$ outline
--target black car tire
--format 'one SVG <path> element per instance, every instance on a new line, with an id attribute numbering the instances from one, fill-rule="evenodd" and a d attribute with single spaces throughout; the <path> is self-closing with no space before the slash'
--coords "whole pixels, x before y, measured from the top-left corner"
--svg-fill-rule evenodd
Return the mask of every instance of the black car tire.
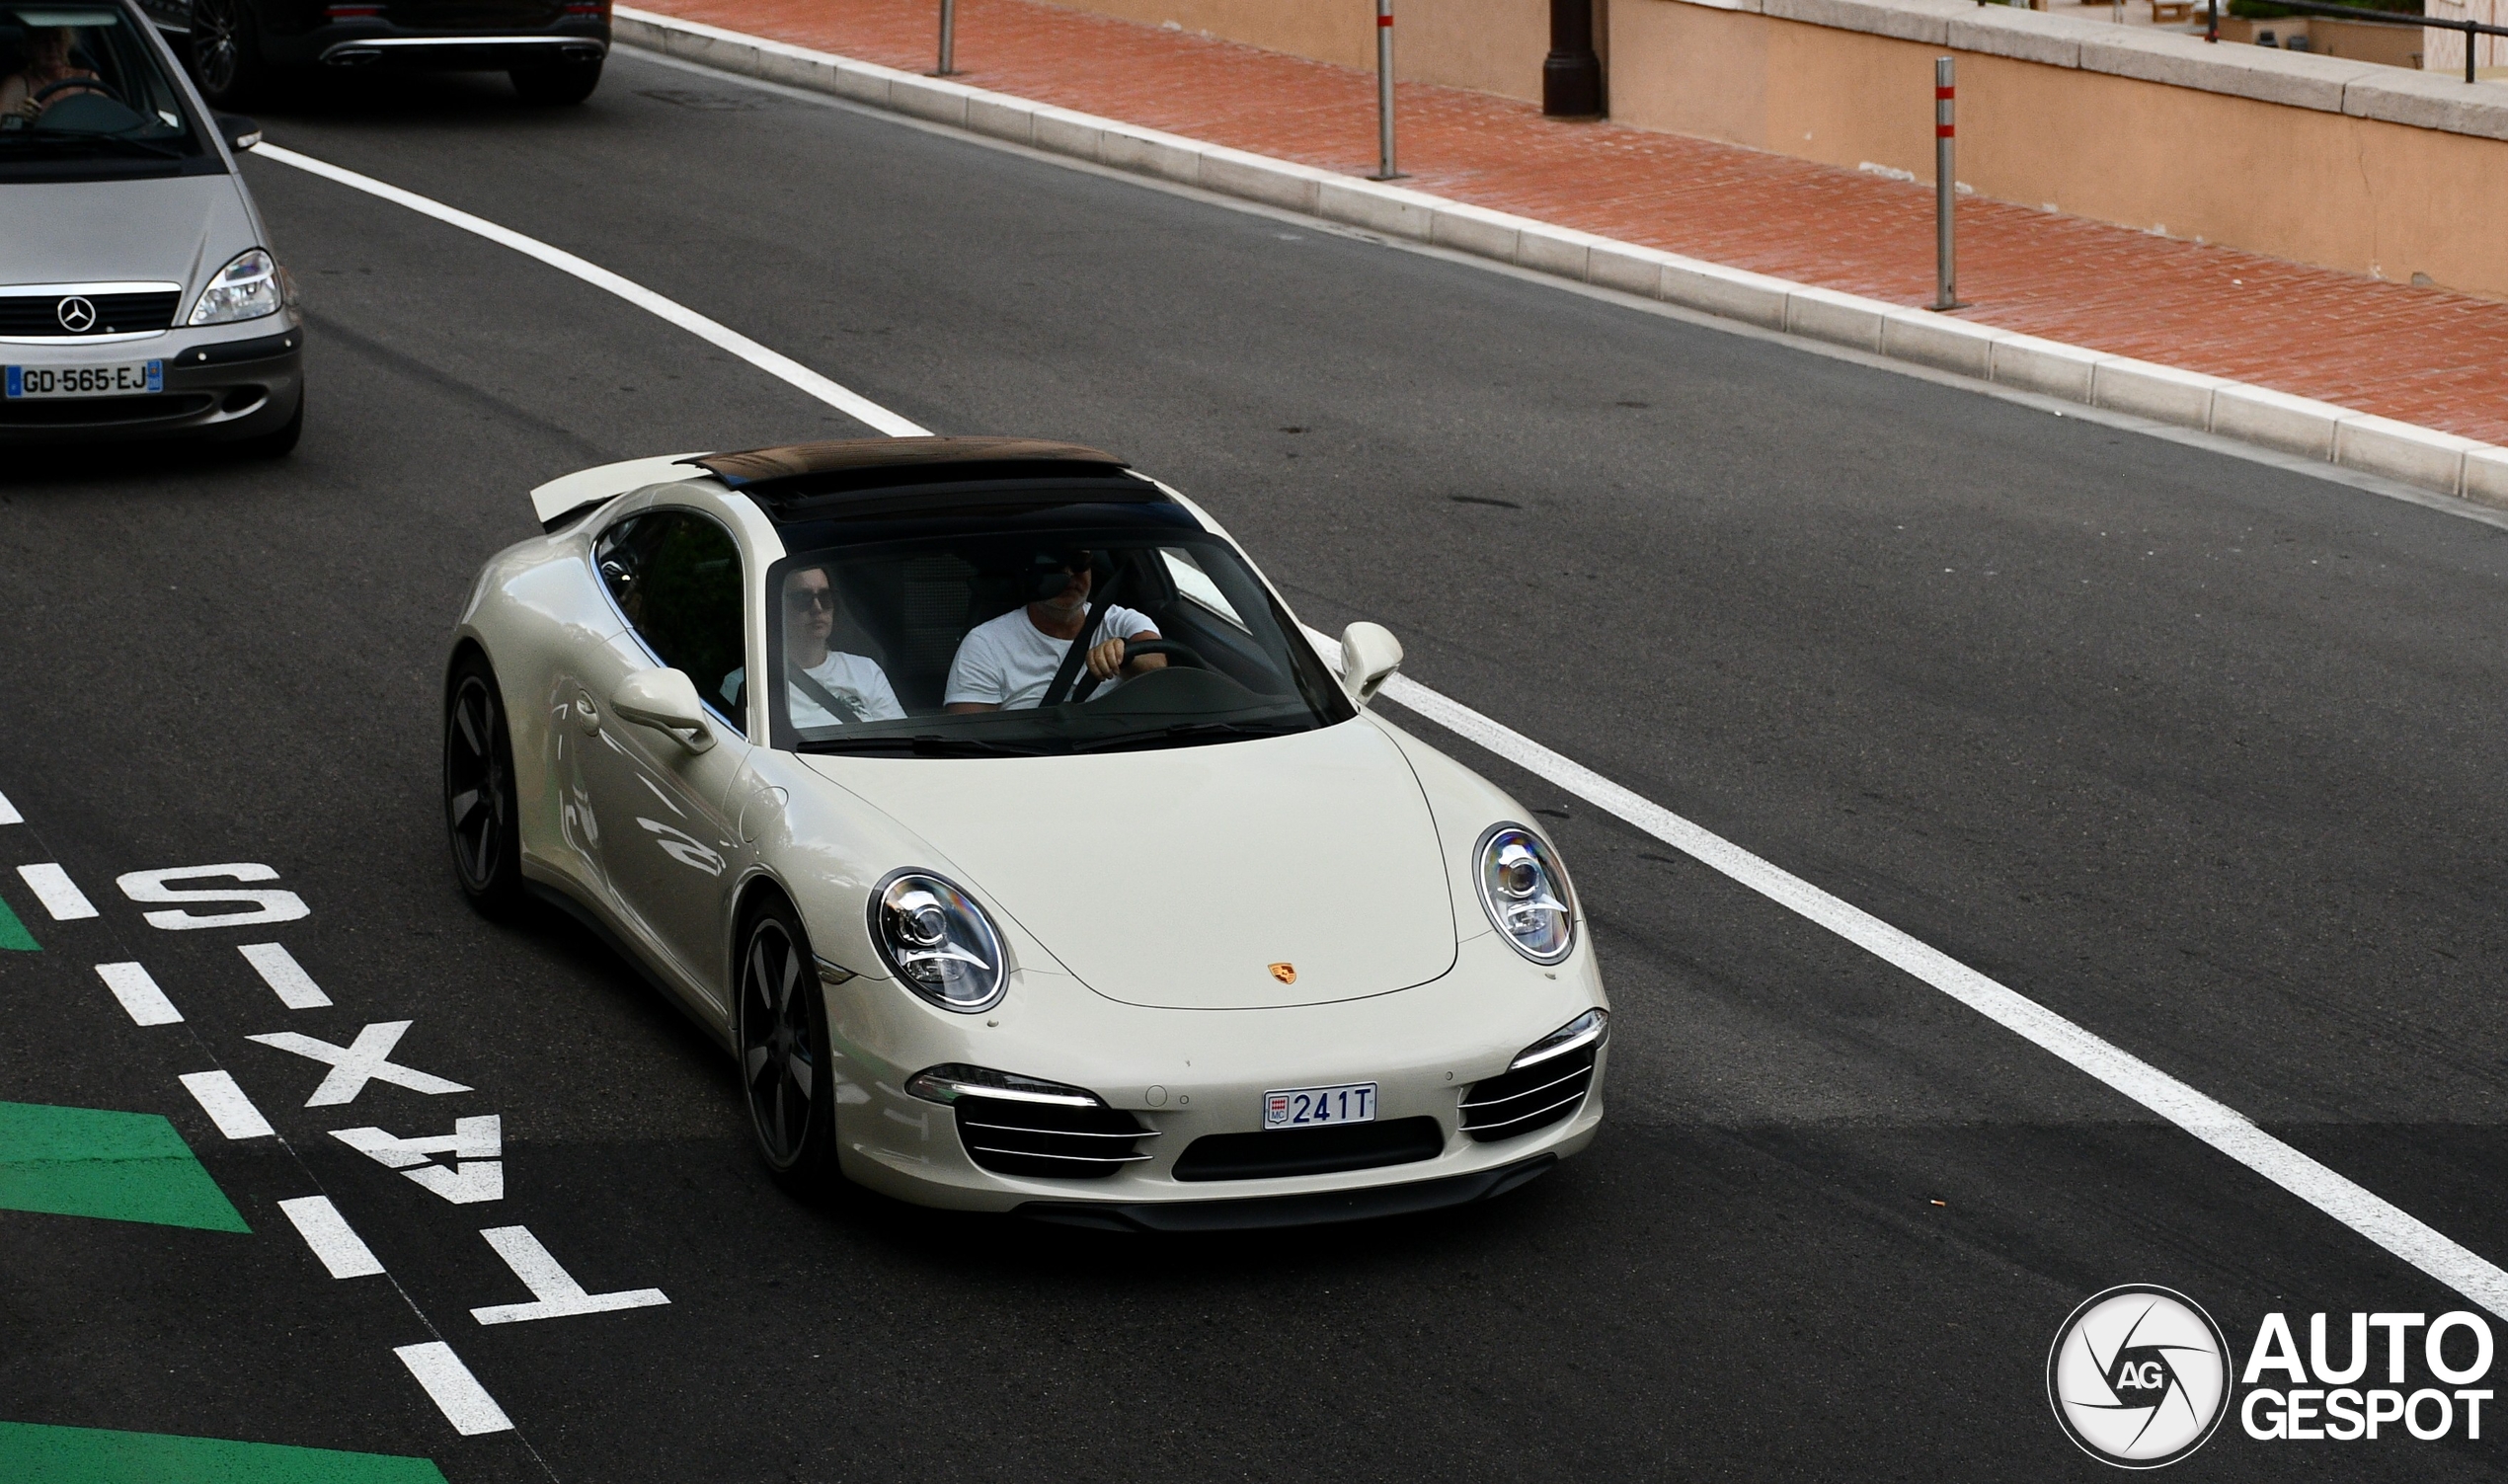
<path id="1" fill-rule="evenodd" d="M 834 1114 L 836 1091 L 823 990 L 816 961 L 796 910 L 779 896 L 767 897 L 745 914 L 736 941 L 740 955 L 734 966 L 739 1072 L 755 1146 L 774 1178 L 793 1195 L 823 1201 L 844 1187 L 838 1167 Z"/>
<path id="2" fill-rule="evenodd" d="M 262 53 L 258 23 L 249 0 L 191 0 L 189 37 L 185 55 L 203 99 L 216 109 L 231 110 L 247 106 L 268 96 L 275 72 Z"/>
<path id="3" fill-rule="evenodd" d="M 509 733 L 498 681 L 486 658 L 474 651 L 465 653 L 453 667 L 446 686 L 443 766 L 444 815 L 457 881 L 474 905 L 492 917 L 511 916 L 526 898 L 519 857 L 518 810 Z"/>
<path id="4" fill-rule="evenodd" d="M 562 63 L 510 70 L 509 77 L 518 95 L 528 103 L 549 106 L 567 106 L 581 104 L 594 92 L 601 74 L 602 63 L 597 60 L 588 63 Z"/>

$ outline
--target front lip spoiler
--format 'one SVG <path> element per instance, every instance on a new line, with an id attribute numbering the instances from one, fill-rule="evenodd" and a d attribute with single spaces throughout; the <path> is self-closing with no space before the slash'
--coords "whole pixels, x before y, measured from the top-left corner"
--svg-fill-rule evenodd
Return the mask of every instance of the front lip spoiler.
<path id="1" fill-rule="evenodd" d="M 1558 1162 L 1555 1153 L 1544 1154 L 1493 1169 L 1430 1180 L 1342 1191 L 1227 1200 L 1133 1203 L 1032 1202 L 1018 1206 L 1012 1213 L 1051 1223 L 1111 1230 L 1173 1233 L 1215 1232 L 1318 1225 L 1428 1211 L 1493 1199 L 1538 1178 Z"/>

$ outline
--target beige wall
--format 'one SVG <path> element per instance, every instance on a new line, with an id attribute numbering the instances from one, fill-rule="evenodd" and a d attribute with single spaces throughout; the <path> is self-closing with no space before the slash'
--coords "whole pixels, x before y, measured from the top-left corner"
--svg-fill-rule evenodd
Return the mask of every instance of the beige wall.
<path id="1" fill-rule="evenodd" d="M 1976 53 L 1959 53 L 1959 178 L 1989 197 L 2395 279 L 2422 273 L 2445 287 L 2508 298 L 2508 194 L 2466 188 L 2508 172 L 2508 143 Z M 1712 138 L 1851 168 L 1869 161 L 1932 180 L 1931 79 L 1936 46 L 1665 0 L 1614 0 L 1612 113 L 1621 123 Z"/>
<path id="2" fill-rule="evenodd" d="M 1537 102 L 1540 95 L 1541 65 L 1548 46 L 1548 0 L 1396 0 L 1396 73 L 1402 79 L 1455 86 Z M 1159 26 L 1171 21 L 1184 29 L 1308 58 L 1373 69 L 1375 49 L 1372 0 L 1051 0 L 1063 6 Z"/>
<path id="3" fill-rule="evenodd" d="M 2508 143 L 1997 56 L 1960 52 L 1960 177 L 1988 197 L 2399 280 L 2420 273 L 2448 288 L 2508 299 L 2508 193 L 2473 186 L 2508 177 Z M 1851 168 L 1869 161 L 1932 179 L 1931 45 L 1669 0 L 1608 0 L 1605 16 L 1610 113 L 1622 124 L 1706 137 Z M 1547 39 L 1547 0 L 1397 0 L 1400 76 L 1537 101 Z M 1155 25 L 1167 23 L 1275 50 L 1365 68 L 1374 64 L 1370 0 L 1058 0 L 1064 5 Z"/>

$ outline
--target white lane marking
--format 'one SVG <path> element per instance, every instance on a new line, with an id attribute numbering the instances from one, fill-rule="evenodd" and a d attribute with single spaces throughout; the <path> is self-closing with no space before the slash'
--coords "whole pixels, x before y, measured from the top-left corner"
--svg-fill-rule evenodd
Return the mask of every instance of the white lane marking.
<path id="1" fill-rule="evenodd" d="M 252 153 L 368 194 L 512 249 L 614 295 L 732 353 L 884 434 L 894 436 L 928 435 L 925 429 L 757 342 L 608 270 L 549 244 L 381 181 L 265 142 Z"/>
<path id="2" fill-rule="evenodd" d="M 221 1070 L 182 1074 L 179 1079 L 226 1139 L 235 1140 L 274 1135 L 275 1132 L 229 1072 Z"/>
<path id="3" fill-rule="evenodd" d="M 466 1437 L 513 1430 L 513 1424 L 449 1346 L 441 1341 L 397 1347 L 394 1352 L 458 1433 Z"/>
<path id="4" fill-rule="evenodd" d="M 1383 696 L 1584 799 L 1938 989 L 2144 1106 L 2411 1265 L 2508 1319 L 2508 1272 L 2259 1128 L 2243 1115 L 1906 933 L 1558 753 L 1418 683 L 1397 675 L 1384 687 Z"/>
<path id="5" fill-rule="evenodd" d="M 312 1196 L 278 1202 L 278 1208 L 297 1228 L 305 1243 L 334 1279 L 340 1280 L 384 1274 L 385 1269 L 326 1196 Z"/>
<path id="6" fill-rule="evenodd" d="M 453 1204 L 472 1204 L 503 1199 L 501 1151 L 501 1115 L 457 1118 L 452 1134 L 401 1138 L 373 1126 L 332 1131 L 332 1135 Z M 430 1154 L 448 1153 L 455 1157 L 449 1167 L 430 1162 Z"/>
<path id="7" fill-rule="evenodd" d="M 141 964 L 133 962 L 95 965 L 95 971 L 135 1024 L 143 1027 L 183 1022 L 184 1017 Z"/>
<path id="8" fill-rule="evenodd" d="M 18 866 L 18 873 L 54 920 L 63 921 L 98 917 L 98 911 L 57 863 L 35 863 Z"/>
<path id="9" fill-rule="evenodd" d="M 0 825 L 14 824 L 23 822 L 23 816 L 4 793 L 0 793 Z"/>
<path id="10" fill-rule="evenodd" d="M 2508 1319 L 2508 1272 L 2256 1127 L 2243 1116 L 1957 961 L 1484 716 L 1398 674 L 1384 688 L 1385 697 L 1556 783 L 1925 981 L 2145 1106 L 2421 1271 Z M 445 219 L 539 257 L 536 243 L 393 188 L 265 145 L 259 151 Z M 1338 643 L 1311 630 L 1328 657 L 1338 657 Z M 851 413 L 875 429 L 884 425 L 863 413 Z M 868 403 L 867 413 L 895 417 Z"/>
<path id="11" fill-rule="evenodd" d="M 239 952 L 257 972 L 289 1010 L 329 1007 L 333 1002 L 281 944 L 275 943 L 239 944 Z"/>
<path id="12" fill-rule="evenodd" d="M 484 1229 L 481 1233 L 534 1295 L 532 1302 L 473 1308 L 473 1317 L 483 1325 L 574 1316 L 669 1303 L 667 1297 L 656 1288 L 591 1294 L 573 1279 L 524 1225 Z"/>
<path id="13" fill-rule="evenodd" d="M 244 909 L 206 913 L 173 910 L 147 912 L 143 918 L 152 926 L 170 931 L 298 920 L 310 914 L 308 906 L 294 893 L 279 889 L 194 888 L 172 885 L 178 882 L 223 877 L 243 882 L 278 880 L 279 872 L 264 863 L 239 862 L 131 872 L 117 878 L 117 885 L 131 901 L 143 903 L 247 903 Z"/>
<path id="14" fill-rule="evenodd" d="M 293 1032 L 255 1035 L 246 1039 L 299 1055 L 329 1063 L 332 1068 L 303 1106 L 311 1107 L 351 1103 L 372 1079 L 431 1095 L 469 1092 L 468 1086 L 392 1062 L 386 1058 L 413 1022 L 405 1020 L 367 1024 L 350 1047 L 344 1048 Z"/>

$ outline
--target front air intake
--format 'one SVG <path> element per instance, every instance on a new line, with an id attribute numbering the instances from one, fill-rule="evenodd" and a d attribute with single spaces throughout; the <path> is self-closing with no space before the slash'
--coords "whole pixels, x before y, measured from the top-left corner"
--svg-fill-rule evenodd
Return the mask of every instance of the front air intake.
<path id="1" fill-rule="evenodd" d="M 1565 1054 L 1548 1057 L 1476 1083 L 1467 1090 L 1460 1107 L 1461 1130 L 1476 1141 L 1493 1142 L 1520 1136 L 1573 1117 L 1590 1091 L 1601 1042 L 1597 1039 Z"/>
<path id="2" fill-rule="evenodd" d="M 1177 1181 L 1212 1181 L 1293 1177 L 1350 1171 L 1433 1159 L 1442 1152 L 1447 1138 L 1436 1118 L 1416 1117 L 1392 1121 L 1205 1135 L 1191 1142 L 1172 1170 Z"/>
<path id="3" fill-rule="evenodd" d="M 979 1167 L 1003 1175 L 1064 1179 L 1098 1179 L 1110 1177 L 1127 1164 L 1151 1158 L 1138 1150 L 1138 1140 L 1155 1135 L 1129 1113 L 1105 1107 L 1085 1107 L 962 1095 L 952 1103 L 961 1139 L 970 1157 Z"/>

